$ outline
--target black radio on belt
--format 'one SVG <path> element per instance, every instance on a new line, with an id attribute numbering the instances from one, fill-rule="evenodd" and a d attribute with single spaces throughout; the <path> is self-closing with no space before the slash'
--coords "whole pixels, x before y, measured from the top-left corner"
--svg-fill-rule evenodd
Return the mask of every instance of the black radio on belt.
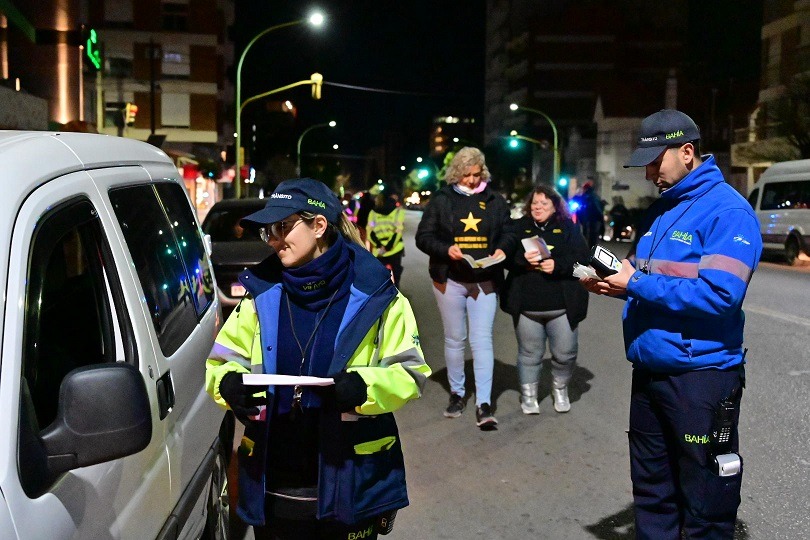
<path id="1" fill-rule="evenodd" d="M 594 269 L 601 279 L 617 273 L 621 270 L 622 266 L 621 260 L 610 251 L 602 246 L 596 245 L 592 248 L 590 264 Z"/>

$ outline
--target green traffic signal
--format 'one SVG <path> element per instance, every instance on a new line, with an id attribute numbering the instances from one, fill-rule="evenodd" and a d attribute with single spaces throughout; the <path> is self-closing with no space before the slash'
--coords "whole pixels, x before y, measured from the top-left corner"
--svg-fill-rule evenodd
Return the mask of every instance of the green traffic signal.
<path id="1" fill-rule="evenodd" d="M 558 184 L 560 187 L 564 187 L 568 186 L 568 179 L 565 177 L 560 177 L 558 180 Z"/>
<path id="2" fill-rule="evenodd" d="M 510 138 L 509 143 L 509 147 L 513 149 L 514 149 L 518 148 L 520 143 L 519 142 L 517 138 Z"/>

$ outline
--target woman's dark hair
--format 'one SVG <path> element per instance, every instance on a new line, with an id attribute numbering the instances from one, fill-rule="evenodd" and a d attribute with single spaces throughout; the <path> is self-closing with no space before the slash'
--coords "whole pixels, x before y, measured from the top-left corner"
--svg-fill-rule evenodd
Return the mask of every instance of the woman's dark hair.
<path id="1" fill-rule="evenodd" d="M 527 195 L 523 209 L 525 215 L 531 216 L 531 205 L 535 195 L 543 194 L 547 199 L 551 200 L 555 209 L 555 216 L 552 216 L 552 219 L 557 218 L 558 220 L 569 219 L 570 215 L 566 201 L 562 198 L 561 194 L 552 187 L 544 184 L 539 184 Z"/>

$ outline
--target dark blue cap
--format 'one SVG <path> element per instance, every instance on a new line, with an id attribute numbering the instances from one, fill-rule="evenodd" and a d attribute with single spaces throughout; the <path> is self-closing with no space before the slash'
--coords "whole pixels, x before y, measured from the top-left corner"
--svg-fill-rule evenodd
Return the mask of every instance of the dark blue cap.
<path id="1" fill-rule="evenodd" d="M 624 167 L 644 167 L 658 158 L 667 147 L 674 145 L 680 145 L 700 139 L 700 133 L 696 124 L 688 115 L 673 109 L 664 109 L 645 118 L 641 124 L 637 147 Z"/>
<path id="2" fill-rule="evenodd" d="M 308 178 L 287 180 L 280 183 L 268 198 L 265 208 L 243 218 L 240 223 L 244 226 L 257 225 L 261 226 L 281 221 L 291 215 L 304 211 L 325 216 L 328 222 L 338 224 L 342 210 L 342 206 L 336 195 L 324 184 L 320 181 Z"/>

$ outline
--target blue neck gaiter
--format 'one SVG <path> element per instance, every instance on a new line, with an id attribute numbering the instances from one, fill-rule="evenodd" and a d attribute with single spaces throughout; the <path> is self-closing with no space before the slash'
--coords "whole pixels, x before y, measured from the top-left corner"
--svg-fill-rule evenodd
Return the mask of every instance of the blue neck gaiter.
<path id="1" fill-rule="evenodd" d="M 285 292 L 293 303 L 303 309 L 310 311 L 319 311 L 327 305 L 335 292 L 339 290 L 347 281 L 351 281 L 350 258 L 349 249 L 342 235 L 338 235 L 337 241 L 318 257 L 296 268 L 285 268 L 282 272 L 282 282 Z"/>

